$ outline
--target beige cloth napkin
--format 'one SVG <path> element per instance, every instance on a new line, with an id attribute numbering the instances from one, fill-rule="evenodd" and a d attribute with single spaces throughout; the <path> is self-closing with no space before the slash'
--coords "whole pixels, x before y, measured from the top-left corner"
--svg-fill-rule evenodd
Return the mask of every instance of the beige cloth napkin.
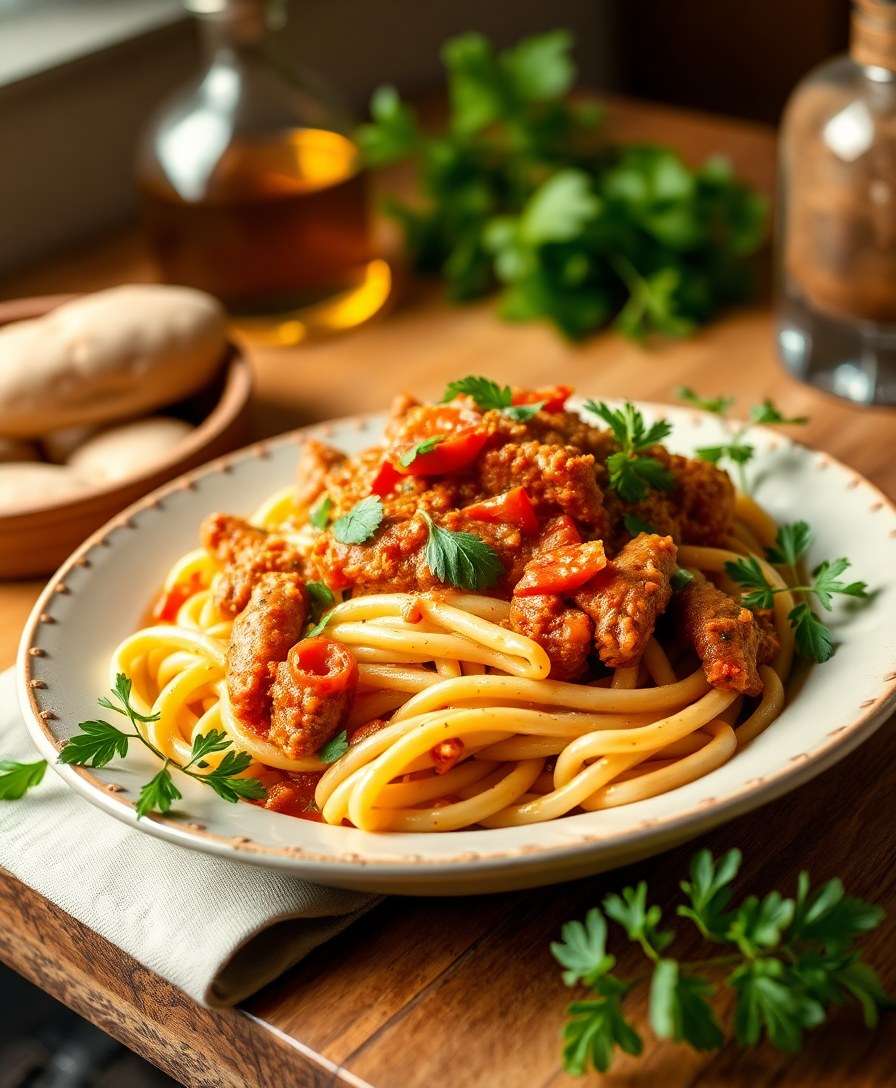
<path id="1" fill-rule="evenodd" d="M 49 767 L 42 783 L 18 801 L 0 801 L 0 865 L 24 883 L 198 1001 L 209 1006 L 228 1006 L 245 998 L 344 929 L 378 901 L 375 897 L 355 892 L 324 888 L 285 874 L 184 849 L 128 827 L 80 798 Z M 13 669 L 0 675 L 0 759 L 32 761 L 37 758 L 17 706 Z"/>

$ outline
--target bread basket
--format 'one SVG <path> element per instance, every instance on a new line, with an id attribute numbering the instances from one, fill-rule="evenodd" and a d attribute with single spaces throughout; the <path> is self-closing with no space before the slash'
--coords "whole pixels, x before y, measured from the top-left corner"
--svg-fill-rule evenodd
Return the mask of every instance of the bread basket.
<path id="1" fill-rule="evenodd" d="M 45 575 L 55 569 L 86 536 L 144 494 L 172 478 L 246 442 L 248 410 L 253 374 L 246 355 L 231 342 L 212 381 L 195 395 L 166 410 L 194 423 L 194 430 L 174 448 L 129 478 L 85 489 L 71 499 L 43 506 L 38 494 L 32 507 L 13 514 L 0 514 L 0 579 Z M 0 325 L 41 316 L 77 296 L 55 295 L 0 302 Z"/>

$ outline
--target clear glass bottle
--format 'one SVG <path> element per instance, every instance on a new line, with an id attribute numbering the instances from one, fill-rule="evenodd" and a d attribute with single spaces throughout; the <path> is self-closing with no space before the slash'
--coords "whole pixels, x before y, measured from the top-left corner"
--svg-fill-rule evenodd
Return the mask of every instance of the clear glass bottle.
<path id="1" fill-rule="evenodd" d="M 854 0 L 850 55 L 836 58 L 810 73 L 796 89 L 785 111 L 780 144 L 780 193 L 777 234 L 778 307 L 777 342 L 783 362 L 795 376 L 859 403 L 896 404 L 896 4 L 891 0 Z"/>
<path id="2" fill-rule="evenodd" d="M 351 122 L 328 93 L 276 57 L 276 44 L 286 15 L 283 3 L 270 0 L 188 0 L 187 6 L 198 18 L 207 65 L 194 81 L 166 101 L 144 134 L 138 156 L 137 177 L 147 238 L 164 281 L 194 286 L 214 294 L 228 307 L 238 328 L 267 343 L 295 343 L 312 332 L 349 328 L 367 319 L 383 305 L 390 288 L 389 267 L 372 254 L 366 178 L 350 135 Z"/>

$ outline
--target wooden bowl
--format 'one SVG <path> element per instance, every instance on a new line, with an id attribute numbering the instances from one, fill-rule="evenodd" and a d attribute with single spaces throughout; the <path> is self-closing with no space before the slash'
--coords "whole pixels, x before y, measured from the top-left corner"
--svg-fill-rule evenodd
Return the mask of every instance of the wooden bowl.
<path id="1" fill-rule="evenodd" d="M 248 436 L 248 408 L 252 387 L 251 365 L 239 347 L 231 343 L 214 379 L 200 392 L 174 405 L 161 407 L 157 410 L 192 422 L 196 428 L 168 453 L 129 478 L 85 489 L 73 498 L 52 505 L 42 504 L 38 495 L 32 507 L 13 514 L 0 515 L 0 578 L 7 579 L 41 575 L 53 571 L 90 533 L 140 497 L 178 475 L 246 443 Z M 0 325 L 43 315 L 77 295 L 52 295 L 0 303 Z"/>

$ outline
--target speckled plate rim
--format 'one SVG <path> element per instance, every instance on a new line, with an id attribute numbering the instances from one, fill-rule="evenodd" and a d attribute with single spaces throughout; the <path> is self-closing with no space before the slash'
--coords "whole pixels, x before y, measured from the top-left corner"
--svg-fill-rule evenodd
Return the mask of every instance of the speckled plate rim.
<path id="1" fill-rule="evenodd" d="M 627 827 L 597 834 L 581 831 L 560 844 L 537 843 L 539 823 L 523 828 L 472 832 L 483 837 L 482 848 L 435 856 L 390 852 L 387 845 L 394 835 L 364 835 L 371 848 L 341 852 L 310 850 L 300 845 L 271 845 L 241 836 L 215 834 L 202 824 L 171 816 L 153 816 L 137 822 L 133 804 L 89 769 L 54 763 L 60 744 L 51 724 L 60 717 L 48 703 L 48 683 L 35 674 L 35 665 L 47 660 L 38 638 L 42 625 L 54 623 L 52 603 L 57 596 L 73 592 L 66 581 L 73 572 L 92 568 L 91 554 L 97 549 L 116 547 L 115 535 L 136 531 L 141 513 L 162 507 L 166 498 L 182 490 L 196 491 L 209 476 L 233 473 L 239 464 L 254 458 L 268 459 L 273 449 L 286 445 L 296 446 L 307 437 L 325 438 L 344 427 L 371 431 L 380 425 L 381 416 L 357 416 L 301 428 L 271 440 L 256 443 L 218 459 L 167 484 L 137 502 L 89 537 L 48 581 L 23 629 L 17 664 L 17 684 L 20 703 L 31 737 L 58 774 L 81 795 L 118 819 L 177 844 L 270 867 L 287 868 L 319 882 L 362 887 L 376 886 L 377 879 L 433 877 L 441 886 L 449 869 L 463 879 L 516 866 L 537 867 L 549 874 L 559 860 L 575 858 L 578 869 L 591 858 L 598 869 L 603 853 L 621 865 L 630 855 L 642 857 L 701 832 L 770 801 L 809 780 L 852 751 L 876 729 L 896 703 L 896 656 L 882 674 L 877 694 L 862 701 L 854 718 L 829 730 L 821 742 L 759 778 L 748 780 L 738 788 L 659 818 L 633 820 Z M 896 541 L 896 504 L 860 474 L 832 457 L 757 425 L 752 435 L 762 435 L 766 449 L 791 448 L 802 451 L 819 471 L 832 469 L 843 477 L 846 490 L 859 489 L 870 500 L 869 513 L 889 512 L 895 526 L 885 536 Z M 713 417 L 669 405 L 638 402 L 649 413 L 689 419 L 692 425 Z M 485 839 L 511 831 L 524 841 L 499 849 L 488 848 Z M 470 832 L 450 832 L 438 836 L 441 840 Z M 581 817 L 565 817 L 562 823 Z"/>

